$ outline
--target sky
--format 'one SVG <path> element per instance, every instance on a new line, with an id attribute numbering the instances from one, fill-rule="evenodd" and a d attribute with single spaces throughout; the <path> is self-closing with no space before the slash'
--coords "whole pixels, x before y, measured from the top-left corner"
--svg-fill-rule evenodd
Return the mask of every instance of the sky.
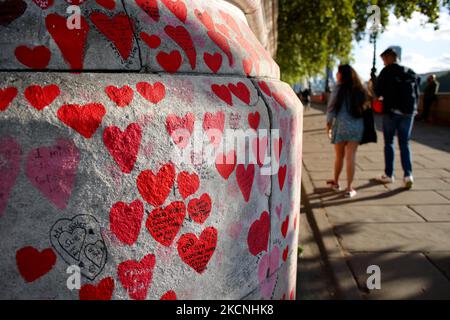
<path id="1" fill-rule="evenodd" d="M 414 13 L 413 18 L 407 21 L 397 18 L 391 13 L 388 27 L 378 40 L 377 57 L 377 67 L 378 75 L 383 67 L 382 61 L 379 54 L 387 48 L 393 45 L 402 47 L 402 64 L 412 69 L 419 74 L 438 71 L 450 70 L 450 16 L 448 11 L 443 11 L 439 20 L 440 28 L 437 32 L 432 24 L 424 24 L 428 19 L 420 13 Z M 358 43 L 354 42 L 354 48 L 353 52 L 354 60 L 353 65 L 363 80 L 368 80 L 370 77 L 370 72 L 372 67 L 373 53 L 373 45 L 369 43 L 368 37 Z"/>

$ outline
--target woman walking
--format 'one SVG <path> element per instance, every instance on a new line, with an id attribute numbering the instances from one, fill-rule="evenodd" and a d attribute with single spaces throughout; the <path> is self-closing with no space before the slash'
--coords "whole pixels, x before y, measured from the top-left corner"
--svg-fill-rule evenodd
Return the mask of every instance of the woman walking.
<path id="1" fill-rule="evenodd" d="M 345 197 L 350 198 L 354 197 L 357 193 L 353 187 L 353 181 L 355 173 L 356 151 L 363 137 L 364 129 L 364 122 L 362 116 L 364 107 L 368 100 L 368 95 L 361 82 L 360 78 L 352 67 L 348 65 L 342 65 L 338 67 L 337 80 L 338 83 L 330 98 L 327 111 L 327 130 L 335 149 L 336 156 L 334 170 L 334 179 L 326 182 L 335 190 L 340 190 L 339 180 L 345 160 L 347 177 L 347 187 L 345 191 Z"/>

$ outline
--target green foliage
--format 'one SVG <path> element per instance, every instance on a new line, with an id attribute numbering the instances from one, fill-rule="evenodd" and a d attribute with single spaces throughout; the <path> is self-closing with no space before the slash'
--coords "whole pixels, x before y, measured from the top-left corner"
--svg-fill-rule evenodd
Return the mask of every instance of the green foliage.
<path id="1" fill-rule="evenodd" d="M 279 0 L 279 13 L 278 24 L 279 34 L 277 55 L 276 59 L 281 69 L 283 82 L 293 83 L 304 77 L 308 77 L 324 73 L 326 66 L 334 67 L 338 62 L 349 62 L 351 58 L 352 44 L 353 39 L 360 41 L 366 35 L 369 15 L 367 8 L 373 4 L 378 5 L 381 10 L 381 25 L 385 28 L 388 23 L 389 12 L 393 12 L 398 17 L 402 17 L 407 20 L 417 11 L 422 13 L 428 17 L 428 22 L 434 24 L 438 28 L 437 21 L 442 7 L 450 9 L 450 0 L 353 0 Z"/>

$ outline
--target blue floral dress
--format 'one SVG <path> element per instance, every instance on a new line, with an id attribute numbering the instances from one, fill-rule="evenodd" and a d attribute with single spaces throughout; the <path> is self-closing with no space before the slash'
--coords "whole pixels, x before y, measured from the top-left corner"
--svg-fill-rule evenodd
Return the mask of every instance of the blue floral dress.
<path id="1" fill-rule="evenodd" d="M 344 98 L 344 103 L 337 113 L 335 106 L 337 98 L 337 93 L 339 89 L 339 86 L 337 86 L 331 95 L 330 98 L 327 110 L 327 123 L 332 123 L 332 132 L 331 143 L 335 144 L 343 142 L 360 142 L 363 137 L 364 127 L 364 123 L 363 118 L 356 118 L 351 115 L 349 111 L 350 106 L 350 102 L 349 95 L 345 100 Z"/>

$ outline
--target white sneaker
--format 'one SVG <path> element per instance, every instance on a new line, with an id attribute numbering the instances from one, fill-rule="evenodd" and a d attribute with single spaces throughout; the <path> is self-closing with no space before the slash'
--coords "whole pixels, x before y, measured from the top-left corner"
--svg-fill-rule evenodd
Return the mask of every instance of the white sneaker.
<path id="1" fill-rule="evenodd" d="M 413 176 L 409 176 L 404 178 L 404 184 L 405 188 L 409 190 L 412 189 L 414 183 L 414 179 Z"/>
<path id="2" fill-rule="evenodd" d="M 351 190 L 347 190 L 344 195 L 345 198 L 352 198 L 356 196 L 357 194 L 357 192 L 353 189 Z"/>
<path id="3" fill-rule="evenodd" d="M 385 176 L 387 175 L 382 175 L 381 177 L 377 178 L 378 181 L 384 184 L 390 184 L 394 183 L 395 179 L 392 175 L 392 177 Z"/>

